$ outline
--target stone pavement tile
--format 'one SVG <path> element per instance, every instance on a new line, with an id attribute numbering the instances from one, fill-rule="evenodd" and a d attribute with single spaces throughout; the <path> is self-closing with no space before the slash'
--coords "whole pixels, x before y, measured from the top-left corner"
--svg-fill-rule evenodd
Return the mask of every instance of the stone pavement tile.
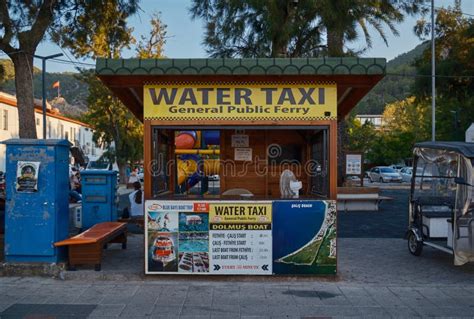
<path id="1" fill-rule="evenodd" d="M 123 310 L 120 314 L 120 317 L 127 318 L 132 318 L 149 316 L 151 315 L 154 308 L 154 304 L 128 304 Z"/>
<path id="2" fill-rule="evenodd" d="M 146 305 L 151 304 L 151 305 L 155 304 L 155 303 L 158 298 L 160 294 L 159 292 L 155 292 L 137 291 L 137 293 L 130 298 L 130 304 L 144 304 Z"/>
<path id="3" fill-rule="evenodd" d="M 474 308 L 464 307 L 417 307 L 413 309 L 419 314 L 424 317 L 453 317 L 451 318 L 458 317 L 474 317 Z"/>
<path id="4" fill-rule="evenodd" d="M 182 309 L 181 314 L 180 312 L 180 317 L 185 316 L 192 316 L 190 315 L 197 316 L 209 316 L 210 318 L 211 312 L 211 306 L 188 305 L 185 304 Z"/>
<path id="5" fill-rule="evenodd" d="M 241 304 L 240 307 L 240 312 L 241 316 L 267 316 L 268 314 L 268 307 L 267 305 L 263 303 L 264 304 L 257 304 L 259 305 L 253 304 Z"/>
<path id="6" fill-rule="evenodd" d="M 263 296 L 254 297 L 248 296 L 241 296 L 240 299 L 240 305 L 244 305 L 252 306 L 263 305 L 267 303 L 267 299 Z"/>
<path id="7" fill-rule="evenodd" d="M 164 304 L 156 304 L 153 309 L 152 312 L 152 317 L 161 316 L 179 316 L 181 312 L 182 308 L 182 306 L 175 306 Z"/>
<path id="8" fill-rule="evenodd" d="M 163 294 L 159 296 L 156 301 L 155 304 L 160 305 L 178 306 L 181 307 L 184 303 L 186 299 L 185 300 L 186 297 L 185 296 L 177 297 L 171 297 L 167 295 L 163 295 Z"/>
<path id="9" fill-rule="evenodd" d="M 268 305 L 268 307 L 267 314 L 271 316 L 271 317 L 278 316 L 299 316 L 299 308 L 295 306 L 281 305 L 275 306 L 277 305 Z"/>
<path id="10" fill-rule="evenodd" d="M 419 313 L 412 309 L 408 307 L 384 307 L 384 310 L 389 313 L 392 318 L 415 318 L 420 317 Z"/>
<path id="11" fill-rule="evenodd" d="M 458 303 L 456 299 L 449 296 L 442 291 L 444 290 L 434 287 L 418 287 L 414 289 L 431 302 L 431 303 L 440 307 L 449 307 L 455 305 L 459 304 Z"/>
<path id="12" fill-rule="evenodd" d="M 360 307 L 355 307 L 361 317 L 366 318 L 386 318 L 390 317 L 390 314 L 384 308 L 380 307 L 367 307 L 364 306 Z"/>
<path id="13" fill-rule="evenodd" d="M 302 317 L 323 317 L 346 316 L 359 316 L 359 313 L 356 307 L 350 306 L 315 306 L 311 307 L 307 306 L 298 307 L 299 315 Z"/>
<path id="14" fill-rule="evenodd" d="M 372 298 L 380 305 L 384 307 L 406 307 L 406 305 L 402 302 L 398 296 L 397 296 L 391 291 L 386 287 L 379 287 L 367 286 L 369 287 L 365 287 L 365 289 Z"/>
<path id="15" fill-rule="evenodd" d="M 136 293 L 139 287 L 138 285 L 132 284 L 117 284 L 113 289 L 104 291 L 104 294 L 116 294 L 132 296 Z"/>
<path id="16" fill-rule="evenodd" d="M 245 315 L 241 315 L 240 318 L 243 319 L 270 319 L 270 316 L 254 316 L 250 315 L 250 316 Z"/>
<path id="17" fill-rule="evenodd" d="M 320 298 L 316 291 L 309 289 L 299 289 L 291 288 L 289 292 L 297 306 L 302 305 L 323 305 L 323 301 Z"/>
<path id="18" fill-rule="evenodd" d="M 83 304 L 100 304 L 105 296 L 103 294 L 94 292 L 95 293 L 90 293 L 88 289 L 74 300 L 74 303 Z"/>
<path id="19" fill-rule="evenodd" d="M 113 317 L 118 317 L 125 307 L 125 305 L 123 304 L 99 304 L 89 316 L 88 318 L 94 318 Z"/>
<path id="20" fill-rule="evenodd" d="M 474 298 L 471 296 L 473 295 L 463 295 L 465 296 L 453 298 L 456 302 L 455 305 L 457 305 L 465 307 L 474 307 Z M 447 305 L 447 307 L 451 306 L 453 305 Z"/>
<path id="21" fill-rule="evenodd" d="M 31 294 L 33 295 L 28 295 L 16 301 L 16 302 L 23 303 L 42 304 L 46 302 L 50 297 L 49 295 L 43 294 Z M 3 300 L 3 295 L 2 298 Z"/>
<path id="22" fill-rule="evenodd" d="M 362 307 L 373 307 L 378 306 L 378 304 L 369 294 L 364 288 L 360 287 L 354 287 L 342 286 L 344 287 L 339 287 L 339 288 L 343 294 L 349 301 L 353 306 Z"/>
<path id="23" fill-rule="evenodd" d="M 182 315 L 178 318 L 183 319 L 210 319 L 211 316 L 209 315 Z"/>
<path id="24" fill-rule="evenodd" d="M 14 304 L 12 303 L 0 303 L 0 312 L 1 312 L 8 308 L 12 305 Z M 1 297 L 0 296 L 0 301 L 2 301 Z"/>
<path id="25" fill-rule="evenodd" d="M 438 289 L 441 289 L 443 293 L 449 296 L 454 298 L 470 296 L 472 295 L 472 293 L 463 288 L 457 287 L 438 287 Z"/>
<path id="26" fill-rule="evenodd" d="M 236 305 L 213 305 L 211 309 L 211 315 L 217 316 L 218 315 L 240 315 L 240 307 L 237 303 Z"/>
<path id="27" fill-rule="evenodd" d="M 100 304 L 127 304 L 129 303 L 132 296 L 131 296 L 127 294 L 124 295 L 118 292 L 116 293 L 118 294 L 108 294 L 104 295 L 102 300 L 100 300 Z"/>
<path id="28" fill-rule="evenodd" d="M 410 307 L 425 307 L 430 308 L 436 305 L 426 298 L 416 290 L 411 287 L 389 287 L 389 290 L 393 292 L 404 304 Z"/>
<path id="29" fill-rule="evenodd" d="M 211 314 L 211 319 L 239 319 L 241 318 L 239 314 L 216 314 L 218 315 Z"/>
<path id="30" fill-rule="evenodd" d="M 157 315 L 151 314 L 153 315 L 149 318 L 158 319 L 179 319 L 179 315 Z"/>

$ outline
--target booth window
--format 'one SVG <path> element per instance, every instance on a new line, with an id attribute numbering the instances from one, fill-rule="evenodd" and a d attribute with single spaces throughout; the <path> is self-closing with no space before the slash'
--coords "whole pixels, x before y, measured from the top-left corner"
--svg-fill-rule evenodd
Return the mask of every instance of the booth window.
<path id="1" fill-rule="evenodd" d="M 169 190 L 169 174 L 168 170 L 169 148 L 169 138 L 162 131 L 157 128 L 153 128 L 152 164 L 150 168 L 151 172 L 152 180 L 152 193 L 153 197 L 154 197 Z"/>
<path id="2" fill-rule="evenodd" d="M 311 136 L 310 141 L 310 155 L 311 165 L 306 165 L 311 172 L 311 191 L 310 189 L 311 194 L 319 195 L 325 197 L 329 197 L 329 176 L 328 153 L 328 141 L 329 135 L 327 129 L 323 129 L 316 132 Z"/>

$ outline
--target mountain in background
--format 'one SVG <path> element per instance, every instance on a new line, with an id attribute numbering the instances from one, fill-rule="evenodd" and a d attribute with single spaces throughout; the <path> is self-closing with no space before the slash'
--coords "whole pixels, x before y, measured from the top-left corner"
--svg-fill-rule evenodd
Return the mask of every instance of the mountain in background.
<path id="1" fill-rule="evenodd" d="M 88 85 L 77 78 L 77 73 L 70 72 L 58 73 L 50 73 L 46 72 L 46 93 L 47 99 L 53 107 L 58 108 L 62 114 L 70 117 L 77 118 L 87 111 L 87 107 Z M 14 71 L 12 62 L 7 59 L 0 59 L 0 64 L 3 70 L 2 80 L 0 82 L 0 91 L 15 95 Z M 42 99 L 42 87 L 41 70 L 34 66 L 34 77 L 33 81 L 34 93 L 35 98 Z M 58 92 L 56 88 L 52 88 L 53 82 L 60 81 L 60 91 L 61 97 L 58 99 Z"/>
<path id="2" fill-rule="evenodd" d="M 356 106 L 352 112 L 354 114 L 382 114 L 387 103 L 391 103 L 404 99 L 412 94 L 412 90 L 415 80 L 414 76 L 406 76 L 392 75 L 395 74 L 416 74 L 416 70 L 413 64 L 417 58 L 421 56 L 429 44 L 428 41 L 417 46 L 412 50 L 402 54 L 391 60 L 387 64 L 386 72 L 387 74 Z"/>

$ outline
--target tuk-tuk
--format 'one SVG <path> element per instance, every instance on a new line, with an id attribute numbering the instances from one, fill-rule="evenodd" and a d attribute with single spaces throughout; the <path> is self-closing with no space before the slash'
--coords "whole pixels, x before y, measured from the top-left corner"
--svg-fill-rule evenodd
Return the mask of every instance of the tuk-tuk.
<path id="1" fill-rule="evenodd" d="M 415 144 L 413 152 L 414 156 L 409 203 L 409 226 L 405 237 L 408 241 L 408 250 L 415 256 L 420 256 L 425 245 L 454 255 L 454 265 L 461 265 L 474 260 L 474 191 L 474 143 L 454 142 L 423 142 Z"/>

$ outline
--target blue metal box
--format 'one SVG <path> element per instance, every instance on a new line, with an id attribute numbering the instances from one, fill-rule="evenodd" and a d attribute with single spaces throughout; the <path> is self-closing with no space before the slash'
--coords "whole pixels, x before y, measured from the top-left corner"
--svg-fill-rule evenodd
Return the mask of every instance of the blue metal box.
<path id="1" fill-rule="evenodd" d="M 57 262 L 65 257 L 65 250 L 61 248 L 55 248 L 53 243 L 65 239 L 68 235 L 69 213 L 68 209 L 69 191 L 69 151 L 70 143 L 66 140 L 11 139 L 3 142 L 6 146 L 6 198 L 5 231 L 5 261 L 10 262 Z"/>
<path id="2" fill-rule="evenodd" d="M 81 172 L 82 196 L 82 227 L 85 229 L 89 228 L 98 223 L 117 220 L 117 206 L 118 202 L 116 194 L 117 192 L 117 172 L 109 170 L 86 170 Z"/>

